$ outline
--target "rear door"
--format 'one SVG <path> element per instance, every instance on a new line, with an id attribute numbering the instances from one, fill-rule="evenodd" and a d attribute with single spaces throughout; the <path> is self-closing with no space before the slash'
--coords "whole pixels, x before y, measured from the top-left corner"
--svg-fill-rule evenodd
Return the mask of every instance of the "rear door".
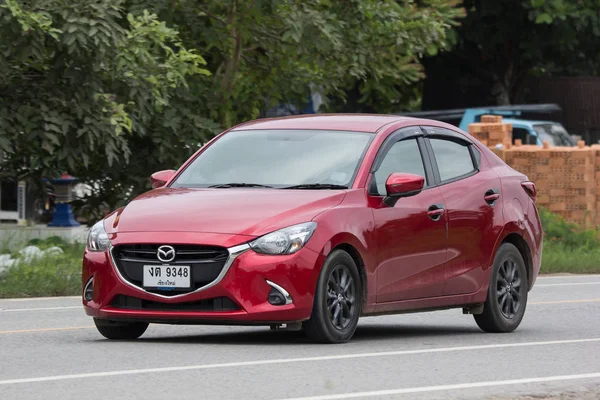
<path id="1" fill-rule="evenodd" d="M 425 127 L 426 137 L 425 142 L 432 155 L 432 161 L 436 183 L 441 190 L 448 218 L 448 258 L 445 270 L 446 287 L 444 291 L 445 295 L 467 294 L 477 291 L 486 280 L 490 259 L 501 230 L 502 210 L 500 178 L 482 162 L 481 154 L 467 137 L 447 129 L 439 128 Z"/>

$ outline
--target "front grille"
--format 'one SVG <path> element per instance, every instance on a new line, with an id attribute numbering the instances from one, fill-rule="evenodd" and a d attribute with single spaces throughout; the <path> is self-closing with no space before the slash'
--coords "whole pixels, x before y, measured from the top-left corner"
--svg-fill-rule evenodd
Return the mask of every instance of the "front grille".
<path id="1" fill-rule="evenodd" d="M 172 265 L 183 265 L 190 266 L 191 275 L 190 280 L 191 288 L 182 289 L 176 288 L 169 290 L 162 290 L 154 288 L 144 289 L 149 292 L 156 293 L 166 296 L 172 296 L 196 290 L 214 281 L 220 274 L 228 258 L 229 254 L 226 248 L 214 246 L 192 245 L 171 245 L 175 250 L 176 255 L 174 260 L 167 264 Z M 129 282 L 139 287 L 143 286 L 143 265 L 159 265 L 163 264 L 157 257 L 157 251 L 161 244 L 129 244 L 115 246 L 112 251 L 115 263 L 121 275 Z"/>
<path id="2" fill-rule="evenodd" d="M 207 312 L 230 311 L 235 311 L 240 309 L 232 300 L 226 297 L 220 297 L 191 302 L 184 302 L 172 304 L 146 300 L 124 295 L 116 295 L 111 302 L 111 306 L 122 309 L 137 310 L 168 311 L 202 311 Z"/>

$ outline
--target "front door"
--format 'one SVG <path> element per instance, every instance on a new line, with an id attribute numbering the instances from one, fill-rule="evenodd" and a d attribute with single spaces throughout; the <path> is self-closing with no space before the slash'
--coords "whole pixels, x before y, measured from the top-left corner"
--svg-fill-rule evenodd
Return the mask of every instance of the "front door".
<path id="1" fill-rule="evenodd" d="M 385 153 L 375 164 L 369 187 L 369 199 L 374 215 L 374 235 L 378 263 L 376 272 L 377 302 L 380 303 L 439 296 L 443 295 L 447 244 L 447 219 L 441 189 L 429 186 L 432 182 L 423 155 L 425 151 L 423 138 L 418 136 L 408 137 L 399 133 L 399 140 L 381 147 Z M 426 184 L 424 190 L 417 195 L 398 199 L 392 206 L 382 202 L 386 195 L 385 182 L 390 173 L 415 173 L 425 177 Z"/>

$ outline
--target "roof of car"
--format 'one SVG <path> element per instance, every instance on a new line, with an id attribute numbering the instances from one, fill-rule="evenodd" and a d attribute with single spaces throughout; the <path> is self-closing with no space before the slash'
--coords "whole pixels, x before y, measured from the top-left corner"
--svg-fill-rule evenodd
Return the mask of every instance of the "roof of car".
<path id="1" fill-rule="evenodd" d="M 408 117 L 403 117 L 392 115 L 366 114 L 309 114 L 268 119 L 261 119 L 247 122 L 234 127 L 233 130 L 285 129 L 300 129 L 333 130 L 364 132 L 369 132 L 374 133 L 389 123 L 412 119 Z"/>

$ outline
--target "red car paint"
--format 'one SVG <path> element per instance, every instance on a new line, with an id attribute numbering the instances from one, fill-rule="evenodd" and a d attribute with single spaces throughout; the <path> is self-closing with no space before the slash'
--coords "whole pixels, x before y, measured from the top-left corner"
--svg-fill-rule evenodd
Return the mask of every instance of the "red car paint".
<path id="1" fill-rule="evenodd" d="M 527 264 L 530 288 L 534 283 L 541 264 L 542 232 L 535 204 L 522 185 L 528 178 L 509 167 L 491 151 L 458 128 L 437 121 L 378 115 L 319 115 L 255 121 L 240 125 L 218 136 L 198 151 L 169 179 L 170 173 L 154 174 L 152 184 L 167 180 L 165 187 L 153 189 L 107 217 L 103 224 L 113 247 L 125 244 L 197 244 L 230 248 L 245 244 L 260 236 L 291 225 L 312 221 L 319 225 L 302 250 L 290 255 L 262 255 L 248 249 L 236 258 L 220 282 L 206 289 L 179 296 L 167 297 L 148 292 L 127 282 L 120 276 L 108 251 L 96 252 L 86 250 L 83 261 L 83 285 L 93 277 L 93 300 L 82 300 L 86 313 L 97 318 L 172 323 L 270 324 L 302 321 L 310 318 L 319 272 L 326 258 L 336 247 L 348 251 L 358 263 L 364 279 L 365 294 L 362 315 L 465 306 L 482 303 L 486 297 L 491 267 L 496 249 L 505 241 L 517 243 Z M 223 135 L 235 135 L 235 130 L 262 130 L 266 129 L 302 129 L 368 132 L 374 135 L 350 188 L 346 190 L 280 190 L 255 188 L 211 189 L 184 189 L 168 187 L 186 167 Z M 441 128 L 472 141 L 481 154 L 478 172 L 450 183 L 425 188 L 414 196 L 399 199 L 394 205 L 386 204 L 384 197 L 370 194 L 371 168 L 380 149 L 388 137 L 401 129 L 410 127 L 425 132 Z M 239 309 L 231 311 L 198 311 L 178 310 L 176 305 L 227 296 Z M 171 306 L 170 310 L 129 309 L 110 305 L 117 294 Z M 289 293 L 294 303 L 276 306 L 266 302 L 270 288 L 267 280 L 275 282 Z M 442 207 L 431 209 L 436 203 Z"/>
<path id="2" fill-rule="evenodd" d="M 393 194 L 398 193 L 417 192 L 421 190 L 425 183 L 424 177 L 418 175 L 410 174 L 391 174 L 388 179 L 388 184 L 386 184 L 387 194 Z"/>

